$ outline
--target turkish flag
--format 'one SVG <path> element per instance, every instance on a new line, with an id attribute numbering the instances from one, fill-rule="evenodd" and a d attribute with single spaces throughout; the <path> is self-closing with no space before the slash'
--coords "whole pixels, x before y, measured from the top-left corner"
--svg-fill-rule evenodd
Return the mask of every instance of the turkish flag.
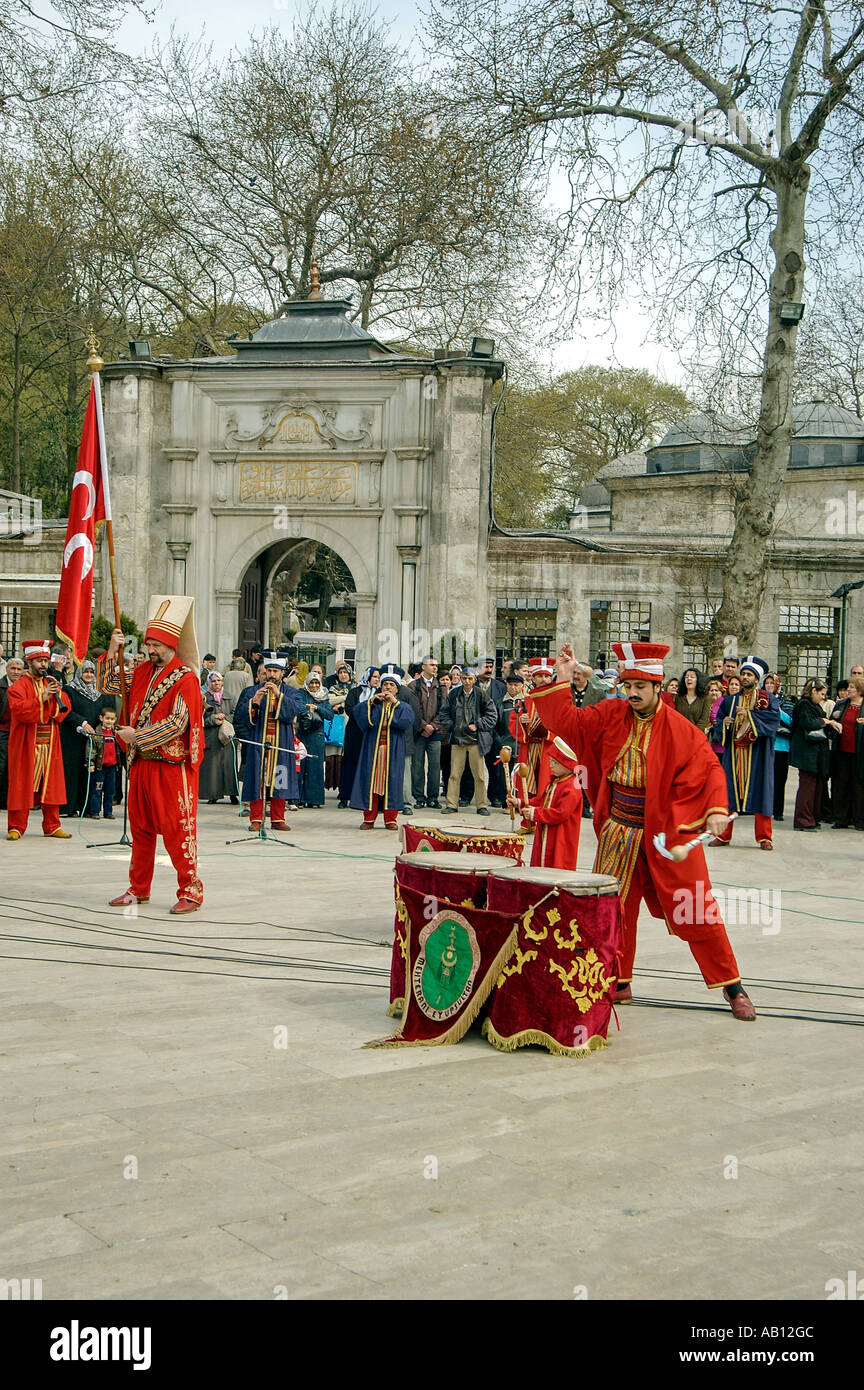
<path id="1" fill-rule="evenodd" d="M 102 445 L 101 414 L 98 383 L 94 378 L 84 420 L 77 467 L 73 480 L 55 624 L 57 636 L 72 647 L 77 664 L 85 658 L 89 641 L 93 591 L 93 573 L 96 525 L 110 516 L 110 505 L 107 500 L 104 473 L 104 451 Z"/>

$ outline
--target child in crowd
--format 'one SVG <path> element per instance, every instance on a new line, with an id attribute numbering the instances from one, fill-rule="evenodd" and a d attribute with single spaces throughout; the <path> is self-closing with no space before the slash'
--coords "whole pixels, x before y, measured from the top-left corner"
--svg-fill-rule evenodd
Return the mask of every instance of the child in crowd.
<path id="1" fill-rule="evenodd" d="M 91 760 L 92 781 L 87 816 L 91 818 L 99 818 L 101 802 L 103 818 L 114 819 L 115 780 L 118 763 L 118 748 L 115 730 L 117 715 L 113 708 L 104 708 L 100 713 L 100 727 L 93 737 L 93 750 Z"/>

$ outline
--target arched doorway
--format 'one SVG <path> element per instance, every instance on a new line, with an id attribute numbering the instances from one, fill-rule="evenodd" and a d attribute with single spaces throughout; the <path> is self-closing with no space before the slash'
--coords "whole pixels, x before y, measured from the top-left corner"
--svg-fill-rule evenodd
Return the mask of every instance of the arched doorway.
<path id="1" fill-rule="evenodd" d="M 256 645 L 273 648 L 289 643 L 296 644 L 305 633 L 350 637 L 352 648 L 356 634 L 356 586 L 351 569 L 338 552 L 325 543 L 310 537 L 300 536 L 274 542 L 259 553 L 248 565 L 241 579 L 238 620 L 239 644 L 246 652 Z"/>

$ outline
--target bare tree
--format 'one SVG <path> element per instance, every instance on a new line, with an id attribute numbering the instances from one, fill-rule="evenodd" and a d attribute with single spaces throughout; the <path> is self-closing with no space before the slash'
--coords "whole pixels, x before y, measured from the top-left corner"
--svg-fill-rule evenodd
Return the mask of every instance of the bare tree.
<path id="1" fill-rule="evenodd" d="M 536 0 L 489 11 L 479 0 L 440 0 L 435 27 L 441 49 L 453 60 L 453 98 L 524 157 L 568 180 L 572 198 L 560 225 L 561 246 L 549 279 L 576 309 L 587 290 L 601 290 L 611 301 L 633 293 L 654 307 L 666 337 L 682 333 L 694 354 L 709 353 L 726 371 L 734 362 L 759 373 L 756 445 L 747 488 L 739 490 L 715 633 L 735 632 L 746 646 L 757 630 L 769 564 L 774 515 L 788 461 L 797 335 L 796 305 L 804 301 L 805 244 L 816 286 L 838 242 L 857 225 L 862 155 L 861 67 L 864 62 L 864 9 L 859 0 L 809 0 L 783 7 L 750 0 L 585 0 L 578 10 L 565 0 Z"/>
<path id="2" fill-rule="evenodd" d="M 816 310 L 803 321 L 796 366 L 796 399 L 805 400 L 819 397 L 852 410 L 864 419 L 864 279 L 848 276 L 840 276 L 826 286 Z"/>
<path id="3" fill-rule="evenodd" d="M 7 118 L 7 133 L 21 114 L 54 101 L 77 96 L 105 82 L 106 78 L 132 72 L 133 63 L 114 46 L 113 38 L 126 15 L 134 11 L 150 16 L 153 6 L 143 0 L 29 0 L 0 0 L 0 118 Z"/>

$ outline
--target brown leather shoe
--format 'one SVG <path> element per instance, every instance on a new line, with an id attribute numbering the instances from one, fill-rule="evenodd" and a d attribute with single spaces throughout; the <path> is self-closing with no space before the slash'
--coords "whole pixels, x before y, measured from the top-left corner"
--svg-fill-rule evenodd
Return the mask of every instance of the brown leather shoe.
<path id="1" fill-rule="evenodd" d="M 718 847 L 729 846 L 730 842 L 716 837 L 714 837 L 706 843 L 708 847 Z"/>
<path id="2" fill-rule="evenodd" d="M 180 898 L 169 910 L 171 915 L 181 915 L 194 912 L 200 910 L 201 904 L 190 900 Z"/>
<path id="3" fill-rule="evenodd" d="M 126 906 L 135 903 L 146 903 L 150 901 L 149 896 L 145 897 L 138 897 L 133 893 L 131 889 L 127 889 L 123 894 L 114 899 L 109 901 L 109 906 Z"/>
<path id="4" fill-rule="evenodd" d="M 633 997 L 631 985 L 629 983 L 618 987 L 613 1001 L 615 1004 L 632 1003 Z"/>
<path id="5" fill-rule="evenodd" d="M 764 839 L 760 841 L 760 849 L 766 851 L 773 851 L 774 848 L 773 843 L 771 840 Z"/>
<path id="6" fill-rule="evenodd" d="M 291 829 L 290 825 L 283 821 L 278 823 L 271 823 L 271 830 L 278 831 L 287 831 Z"/>
<path id="7" fill-rule="evenodd" d="M 734 1017 L 742 1021 L 755 1021 L 757 1016 L 755 1008 L 748 995 L 743 991 L 737 994 L 734 998 L 730 998 L 728 991 L 724 986 L 723 993 L 724 997 L 730 1005 Z"/>

